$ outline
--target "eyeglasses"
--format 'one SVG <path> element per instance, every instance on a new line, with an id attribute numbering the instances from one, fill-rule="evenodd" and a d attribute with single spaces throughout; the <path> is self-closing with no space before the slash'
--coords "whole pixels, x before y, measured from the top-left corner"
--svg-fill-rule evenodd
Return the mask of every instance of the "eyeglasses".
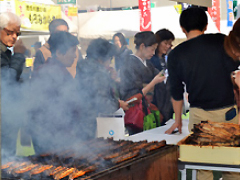
<path id="1" fill-rule="evenodd" d="M 9 30 L 5 28 L 2 29 L 7 33 L 8 37 L 10 34 L 12 36 L 15 32 L 16 36 L 20 36 L 21 34 L 21 32 L 17 32 Z"/>

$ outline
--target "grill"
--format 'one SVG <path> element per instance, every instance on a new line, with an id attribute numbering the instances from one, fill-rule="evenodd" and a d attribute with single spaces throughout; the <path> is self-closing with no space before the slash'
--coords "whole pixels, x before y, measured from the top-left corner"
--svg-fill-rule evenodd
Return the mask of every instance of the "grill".
<path id="1" fill-rule="evenodd" d="M 48 153 L 37 156 L 31 156 L 23 158 L 17 158 L 13 161 L 2 165 L 2 179 L 8 180 L 13 179 L 22 179 L 26 180 L 31 179 L 38 179 L 51 180 L 56 179 L 69 180 L 73 179 L 80 180 L 86 179 L 97 180 L 107 180 L 111 179 L 118 180 L 135 180 L 176 180 L 178 172 L 177 161 L 178 155 L 177 150 L 177 146 L 173 145 L 166 145 L 166 141 L 156 142 L 146 142 L 148 141 L 135 142 L 122 140 L 118 141 L 113 141 L 113 139 L 105 139 L 99 138 L 79 145 L 72 149 L 65 150 Z"/>

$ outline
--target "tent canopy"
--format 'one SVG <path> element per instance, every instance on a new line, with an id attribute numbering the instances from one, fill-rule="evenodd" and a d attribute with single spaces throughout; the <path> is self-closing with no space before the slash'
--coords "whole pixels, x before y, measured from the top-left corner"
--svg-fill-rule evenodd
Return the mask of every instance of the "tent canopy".
<path id="1" fill-rule="evenodd" d="M 140 29 L 140 22 L 139 18 L 140 14 L 138 9 L 134 10 L 109 11 L 103 11 L 83 13 L 79 13 L 79 37 L 91 39 L 95 38 L 102 37 L 109 39 L 111 39 L 116 32 L 120 32 L 124 33 L 126 37 L 131 37 L 135 35 Z M 179 22 L 179 15 L 173 6 L 167 6 L 163 7 L 151 8 L 152 26 L 152 30 L 154 33 L 160 29 L 165 28 L 171 31 L 176 36 L 174 37 L 179 39 L 186 38 L 180 27 Z M 216 27 L 209 15 L 208 21 L 209 21 L 207 33 L 214 33 L 218 32 Z"/>

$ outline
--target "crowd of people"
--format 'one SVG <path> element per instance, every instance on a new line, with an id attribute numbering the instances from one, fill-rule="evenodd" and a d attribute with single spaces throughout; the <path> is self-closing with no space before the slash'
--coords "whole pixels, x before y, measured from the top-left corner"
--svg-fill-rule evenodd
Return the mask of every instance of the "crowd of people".
<path id="1" fill-rule="evenodd" d="M 240 18 L 236 21 L 231 32 L 227 35 L 219 33 L 215 34 L 204 34 L 208 23 L 206 14 L 202 8 L 191 7 L 183 11 L 180 17 L 180 25 L 188 40 L 173 48 L 172 44 L 175 39 L 174 34 L 165 28 L 154 33 L 150 31 L 139 32 L 134 35 L 135 50 L 129 48 L 126 38 L 120 32 L 113 35 L 112 41 L 102 38 L 98 38 L 91 41 L 86 51 L 86 57 L 83 57 L 78 47 L 79 43 L 78 39 L 69 32 L 68 24 L 63 19 L 55 19 L 49 25 L 50 37 L 46 43 L 36 51 L 33 73 L 29 81 L 21 81 L 21 76 L 25 60 L 26 49 L 21 40 L 16 40 L 20 34 L 20 20 L 18 16 L 10 12 L 0 14 L 1 85 L 2 123 L 2 156 L 15 156 L 16 140 L 19 128 L 23 127 L 31 135 L 35 153 L 39 154 L 59 148 L 70 146 L 81 140 L 88 140 L 96 137 L 96 119 L 99 114 L 111 114 L 121 108 L 127 113 L 132 107 L 126 102 L 136 95 L 141 94 L 149 103 L 154 105 L 161 112 L 161 126 L 175 114 L 175 123 L 165 133 L 170 134 L 177 128 L 181 134 L 183 101 L 185 90 L 188 94 L 188 99 L 190 104 L 189 131 L 193 128 L 193 125 L 205 120 L 230 123 L 239 123 L 238 109 L 236 101 L 239 93 L 236 89 L 234 94 L 234 84 L 240 87 L 240 71 L 236 71 L 240 63 Z M 198 171 L 198 179 L 212 179 L 212 173 L 208 171 Z M 133 125 L 125 124 L 129 134 L 134 134 L 144 130 Z M 224 172 L 223 175 L 224 179 L 239 178 L 239 173 Z M 110 66 L 113 58 L 115 62 L 115 67 Z M 8 48 L 14 46 L 13 54 Z M 230 77 L 234 71 L 234 80 Z"/>

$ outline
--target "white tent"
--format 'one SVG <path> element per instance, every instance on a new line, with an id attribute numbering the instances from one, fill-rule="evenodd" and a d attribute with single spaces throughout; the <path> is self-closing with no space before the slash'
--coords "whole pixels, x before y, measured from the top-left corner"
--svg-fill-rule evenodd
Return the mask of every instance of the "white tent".
<path id="1" fill-rule="evenodd" d="M 135 33 L 139 32 L 140 27 L 139 14 L 139 9 L 135 10 L 131 10 L 111 11 L 103 11 L 83 13 L 79 13 L 79 37 L 84 38 L 90 39 L 99 37 L 103 37 L 109 39 L 111 38 L 114 33 L 119 32 L 124 33 L 126 37 L 132 37 Z M 163 7 L 151 8 L 152 27 L 152 31 L 155 32 L 160 29 L 165 28 L 173 32 L 176 38 L 180 39 L 185 38 L 185 34 L 182 31 L 179 24 L 179 15 L 173 6 L 167 6 Z M 206 33 L 214 33 L 218 32 L 217 28 L 211 19 L 209 15 L 209 22 L 208 29 Z"/>

